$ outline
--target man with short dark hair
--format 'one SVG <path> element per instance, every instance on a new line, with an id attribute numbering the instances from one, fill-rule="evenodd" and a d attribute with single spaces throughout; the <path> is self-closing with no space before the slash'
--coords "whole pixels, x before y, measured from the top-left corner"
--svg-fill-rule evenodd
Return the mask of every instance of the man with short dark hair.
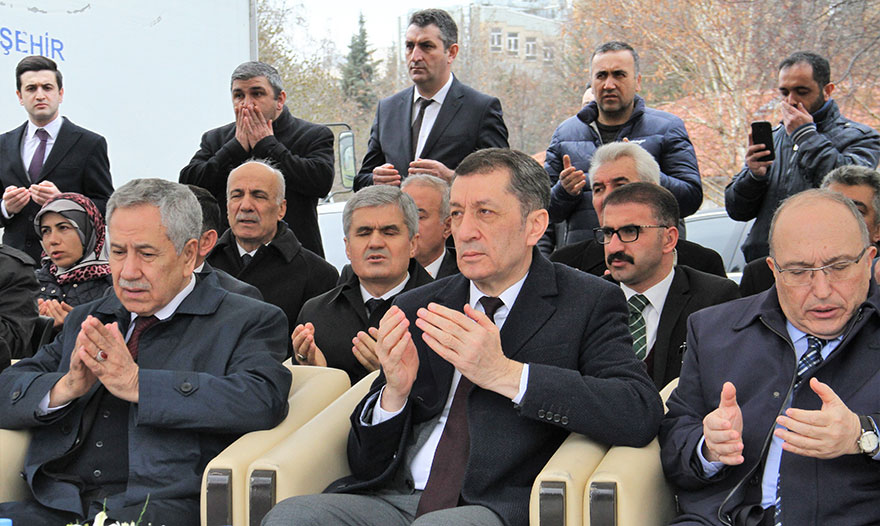
<path id="1" fill-rule="evenodd" d="M 819 187 L 823 177 L 837 167 L 848 165 L 858 165 L 875 168 L 880 158 L 880 135 L 872 128 L 843 117 L 836 103 L 831 97 L 835 87 L 830 78 L 830 66 L 825 58 L 810 52 L 797 52 L 782 61 L 778 68 L 778 91 L 781 97 L 782 123 L 773 131 L 773 145 L 776 160 L 762 160 L 769 152 L 764 144 L 754 144 L 750 134 L 745 168 L 732 178 L 725 191 L 725 206 L 731 218 L 738 221 L 756 219 L 741 250 L 747 262 L 766 257 L 769 251 L 768 236 L 771 218 L 780 201 L 803 190 Z"/>
<path id="2" fill-rule="evenodd" d="M 880 523 L 880 455 L 877 426 L 880 421 L 880 362 L 876 352 L 880 331 L 880 299 L 876 285 L 870 283 L 871 263 L 876 253 L 861 215 L 848 198 L 827 190 L 811 189 L 793 196 L 780 205 L 771 222 L 767 265 L 772 267 L 776 286 L 760 294 L 693 313 L 688 322 L 688 346 L 678 386 L 667 402 L 668 411 L 660 430 L 661 459 L 666 477 L 674 485 L 682 514 L 672 524 L 823 525 L 848 526 Z"/>
<path id="3" fill-rule="evenodd" d="M 287 413 L 291 374 L 281 363 L 286 338 L 284 314 L 276 307 L 225 291 L 208 280 L 196 280 L 193 273 L 202 216 L 194 195 L 183 185 L 159 179 L 137 179 L 116 190 L 107 203 L 108 240 L 114 293 L 76 308 L 67 317 L 61 333 L 32 358 L 22 360 L 0 374 L 0 427 L 32 430 L 23 474 L 33 495 L 27 501 L 0 503 L 0 516 L 12 519 L 15 524 L 62 524 L 91 521 L 104 509 L 114 521 L 134 521 L 171 526 L 189 526 L 199 522 L 199 492 L 206 463 L 244 433 L 277 425 Z"/>
<path id="4" fill-rule="evenodd" d="M 211 276 L 218 281 L 219 286 L 229 291 L 262 301 L 262 295 L 256 287 L 235 278 L 223 270 L 215 269 L 206 262 L 206 258 L 213 249 L 219 239 L 220 218 L 219 205 L 212 195 L 206 189 L 193 185 L 186 185 L 196 197 L 199 203 L 202 213 L 202 231 L 198 241 L 198 248 L 194 272 L 198 278 L 204 279 Z"/>
<path id="5" fill-rule="evenodd" d="M 397 295 L 434 281 L 414 257 L 420 239 L 418 213 L 413 199 L 396 187 L 383 185 L 363 189 L 346 202 L 343 214 L 346 254 L 351 263 L 351 276 L 335 288 L 306 302 L 302 309 L 291 337 L 295 359 L 299 364 L 335 367 L 347 371 L 353 385 L 380 365 L 374 351 L 375 341 L 366 333 L 370 327 L 376 327 Z"/>
<path id="6" fill-rule="evenodd" d="M 528 522 L 529 493 L 535 477 L 569 433 L 576 431 L 605 444 L 643 445 L 652 439 L 662 411 L 659 395 L 633 352 L 626 324 L 626 305 L 620 289 L 602 280 L 547 261 L 534 246 L 547 227 L 548 181 L 540 164 L 521 152 L 493 148 L 472 153 L 458 166 L 451 190 L 452 234 L 456 242 L 461 273 L 400 295 L 373 332 L 382 373 L 353 414 L 347 458 L 354 476 L 335 482 L 328 490 L 340 493 L 295 497 L 279 503 L 264 520 L 265 526 L 343 524 L 525 526 Z"/>
<path id="7" fill-rule="evenodd" d="M 281 171 L 264 161 L 250 160 L 231 171 L 227 180 L 227 211 L 230 227 L 220 238 L 207 260 L 210 264 L 259 289 L 265 301 L 281 308 L 289 320 L 288 334 L 292 333 L 302 307 L 306 301 L 335 287 L 339 274 L 332 265 L 303 246 L 284 220 L 287 203 L 285 199 L 285 178 Z"/>
<path id="8" fill-rule="evenodd" d="M 602 43 L 591 56 L 591 88 L 596 100 L 586 105 L 574 116 L 565 121 L 556 129 L 546 152 L 545 168 L 553 185 L 549 210 L 551 223 L 567 221 L 565 239 L 557 240 L 557 248 L 592 238 L 592 229 L 599 226 L 599 216 L 592 206 L 591 188 L 585 174 L 595 150 L 601 146 L 616 141 L 629 141 L 640 145 L 655 159 L 659 167 L 659 184 L 670 190 L 678 201 L 682 218 L 692 214 L 701 206 L 703 195 L 696 155 L 682 120 L 674 115 L 648 107 L 639 95 L 641 78 L 638 53 L 628 43 L 617 41 Z"/>
<path id="9" fill-rule="evenodd" d="M 280 75 L 274 67 L 261 62 L 245 62 L 234 70 L 231 77 L 231 91 L 235 118 L 234 122 L 207 132 L 202 136 L 200 148 L 188 165 L 180 171 L 179 181 L 207 188 L 221 205 L 221 221 L 223 230 L 229 225 L 226 220 L 226 190 L 228 176 L 232 170 L 251 158 L 267 159 L 277 166 L 284 176 L 286 183 L 286 193 L 281 197 L 287 200 L 288 207 L 283 217 L 303 246 L 320 256 L 324 255 L 319 228 L 316 208 L 318 199 L 327 195 L 333 185 L 333 134 L 327 127 L 311 123 L 293 116 L 285 105 L 287 95 L 283 88 Z"/>
<path id="10" fill-rule="evenodd" d="M 642 182 L 635 182 L 620 187 L 609 194 L 603 204 L 602 227 L 596 230 L 596 240 L 602 244 L 611 278 L 620 285 L 627 299 L 630 312 L 629 327 L 633 337 L 636 356 L 643 360 L 659 391 L 679 375 L 683 355 L 686 350 L 686 323 L 689 315 L 703 308 L 739 298 L 738 286 L 728 279 L 705 273 L 683 265 L 675 265 L 674 251 L 678 240 L 677 226 L 679 218 L 677 201 L 669 191 L 659 185 Z"/>
<path id="11" fill-rule="evenodd" d="M 433 278 L 438 279 L 457 273 L 456 253 L 453 247 L 447 245 L 447 239 L 451 233 L 450 226 L 449 184 L 434 176 L 423 174 L 413 174 L 401 184 L 401 190 L 412 198 L 418 208 L 419 228 L 419 241 L 415 257 L 418 261 Z"/>
<path id="12" fill-rule="evenodd" d="M 637 144 L 629 142 L 614 142 L 598 147 L 591 157 L 589 175 L 593 208 L 602 218 L 603 206 L 606 196 L 619 187 L 638 181 L 659 184 L 661 174 L 659 165 L 650 153 Z M 591 232 L 591 238 L 557 249 L 550 257 L 551 261 L 562 263 L 594 275 L 601 276 L 607 272 L 606 259 L 602 245 L 598 243 Z M 679 237 L 675 249 L 676 262 L 704 272 L 726 277 L 723 261 L 715 251 Z"/>
<path id="13" fill-rule="evenodd" d="M 43 56 L 30 56 L 21 60 L 16 68 L 16 94 L 28 114 L 28 121 L 21 126 L 0 136 L 0 187 L 3 193 L 0 203 L 0 227 L 4 228 L 3 242 L 26 253 L 39 264 L 42 247 L 33 226 L 34 217 L 46 201 L 63 192 L 79 193 L 91 199 L 103 215 L 108 198 L 113 191 L 105 138 L 74 124 L 65 117 L 61 117 L 59 107 L 63 99 L 62 75 L 54 61 Z"/>
<path id="14" fill-rule="evenodd" d="M 459 52 L 458 27 L 447 12 L 439 9 L 426 9 L 412 13 L 405 37 L 407 69 L 414 86 L 379 101 L 365 157 L 354 182 L 355 191 L 375 183 L 398 185 L 410 174 L 425 173 L 450 181 L 454 170 L 464 157 L 476 150 L 491 147 L 508 147 L 508 133 L 503 120 L 501 105 L 497 98 L 479 92 L 461 83 L 451 72 L 452 64 Z"/>

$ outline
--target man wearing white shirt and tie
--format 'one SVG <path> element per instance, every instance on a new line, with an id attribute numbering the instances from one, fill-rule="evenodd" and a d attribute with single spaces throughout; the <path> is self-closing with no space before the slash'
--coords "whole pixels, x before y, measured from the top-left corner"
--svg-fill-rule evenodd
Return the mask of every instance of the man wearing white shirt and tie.
<path id="1" fill-rule="evenodd" d="M 264 526 L 336 524 L 525 526 L 528 522 L 529 493 L 536 475 L 570 432 L 582 433 L 603 443 L 642 446 L 652 439 L 663 410 L 658 393 L 632 352 L 622 291 L 608 282 L 545 259 L 534 246 L 546 229 L 549 182 L 540 164 L 521 152 L 497 148 L 472 153 L 457 167 L 451 190 L 452 233 L 457 245 L 461 273 L 400 295 L 372 333 L 383 372 L 353 414 L 347 459 L 354 475 L 331 484 L 330 494 L 295 497 L 278 504 L 264 520 Z"/>
<path id="2" fill-rule="evenodd" d="M 439 9 L 426 9 L 412 14 L 405 38 L 407 67 L 413 86 L 379 102 L 363 164 L 354 182 L 354 190 L 373 184 L 399 184 L 408 174 L 425 173 L 450 181 L 454 170 L 464 157 L 476 150 L 492 147 L 508 148 L 507 133 L 499 100 L 464 85 L 452 75 L 451 67 L 459 51 L 457 26 L 448 13 Z"/>
<path id="3" fill-rule="evenodd" d="M 60 116 L 59 107 L 63 99 L 62 75 L 54 61 L 40 55 L 23 58 L 16 67 L 17 95 L 28 114 L 28 121 L 17 128 L 0 136 L 0 185 L 4 189 L 0 206 L 0 224 L 4 229 L 3 242 L 28 253 L 37 263 L 40 259 L 41 245 L 32 225 L 34 216 L 46 201 L 61 192 L 77 192 L 89 197 L 104 214 L 107 199 L 113 191 L 105 138 L 76 125 L 66 118 Z"/>

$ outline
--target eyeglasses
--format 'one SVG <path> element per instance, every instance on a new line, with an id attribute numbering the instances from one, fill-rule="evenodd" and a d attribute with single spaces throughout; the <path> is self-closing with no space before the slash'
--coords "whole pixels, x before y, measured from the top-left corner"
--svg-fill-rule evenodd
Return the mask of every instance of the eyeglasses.
<path id="1" fill-rule="evenodd" d="M 815 272 L 819 271 L 823 272 L 827 281 L 831 282 L 844 281 L 852 278 L 856 273 L 857 267 L 854 265 L 861 260 L 868 247 L 865 247 L 854 260 L 849 260 L 839 261 L 826 265 L 813 268 L 796 268 L 782 269 L 773 257 L 773 262 L 777 271 L 782 278 L 785 284 L 792 286 L 806 286 L 811 284 Z"/>
<path id="2" fill-rule="evenodd" d="M 617 234 L 621 242 L 626 243 L 636 242 L 642 229 L 653 228 L 670 228 L 666 225 L 626 225 L 616 229 L 608 227 L 597 228 L 593 229 L 594 235 L 597 242 L 604 245 L 610 243 L 613 236 Z"/>

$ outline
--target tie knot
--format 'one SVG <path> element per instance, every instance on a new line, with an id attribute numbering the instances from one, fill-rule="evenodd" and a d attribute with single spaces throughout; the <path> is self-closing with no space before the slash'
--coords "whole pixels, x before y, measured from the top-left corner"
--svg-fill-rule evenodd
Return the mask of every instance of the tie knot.
<path id="1" fill-rule="evenodd" d="M 41 142 L 45 142 L 49 138 L 49 134 L 48 133 L 45 129 L 41 128 L 40 128 L 36 130 L 35 135 Z"/>
<path id="2" fill-rule="evenodd" d="M 423 111 L 430 105 L 434 102 L 433 99 L 428 99 L 421 97 L 417 98 L 417 102 L 419 105 L 420 111 Z"/>
<path id="3" fill-rule="evenodd" d="M 498 309 L 504 305 L 504 303 L 500 298 L 496 297 L 487 296 L 483 296 L 479 301 L 483 307 L 486 315 L 494 322 L 494 316 Z"/>
<path id="4" fill-rule="evenodd" d="M 636 313 L 641 314 L 645 308 L 649 303 L 647 297 L 642 294 L 635 294 L 628 299 L 627 303 L 631 314 Z"/>
<path id="5" fill-rule="evenodd" d="M 242 266 L 246 266 L 252 261 L 253 257 L 251 254 L 246 253 L 241 256 Z"/>
<path id="6" fill-rule="evenodd" d="M 134 321 L 134 331 L 138 332 L 142 332 L 159 321 L 159 319 L 154 315 L 149 316 L 137 316 Z"/>
<path id="7" fill-rule="evenodd" d="M 371 317 L 374 312 L 381 306 L 382 306 L 385 300 L 378 298 L 371 298 L 365 302 L 365 306 L 367 311 L 368 318 Z"/>
<path id="8" fill-rule="evenodd" d="M 826 345 L 827 341 L 811 335 L 807 335 L 808 347 L 808 352 L 815 350 L 816 351 L 820 351 Z"/>

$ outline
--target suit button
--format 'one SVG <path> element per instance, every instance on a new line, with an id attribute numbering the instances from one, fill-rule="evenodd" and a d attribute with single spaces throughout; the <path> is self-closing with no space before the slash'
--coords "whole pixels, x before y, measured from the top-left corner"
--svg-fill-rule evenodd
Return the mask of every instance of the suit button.
<path id="1" fill-rule="evenodd" d="M 102 417 L 106 419 L 107 417 L 108 419 L 110 415 L 110 411 L 108 410 L 104 410 L 102 414 Z"/>
<path id="2" fill-rule="evenodd" d="M 191 383 L 189 382 L 183 382 L 180 386 L 180 390 L 184 393 L 188 393 L 192 391 L 193 387 Z"/>
<path id="3" fill-rule="evenodd" d="M 79 285 L 77 284 L 73 284 L 73 286 L 71 287 L 75 288 Z"/>
<path id="4" fill-rule="evenodd" d="M 102 474 L 101 470 L 97 469 L 93 471 L 93 475 L 95 478 L 99 478 L 103 475 Z"/>
<path id="5" fill-rule="evenodd" d="M 30 247 L 34 245 L 33 244 L 31 241 L 27 241 L 26 243 L 26 247 Z"/>
<path id="6" fill-rule="evenodd" d="M 20 390 L 16 390 L 11 393 L 11 400 L 15 401 L 16 400 L 21 397 L 21 392 Z"/>
<path id="7" fill-rule="evenodd" d="M 544 418 L 545 416 L 545 411 L 542 409 L 537 412 L 539 418 Z"/>
<path id="8" fill-rule="evenodd" d="M 561 419 L 560 415 L 559 414 L 555 414 L 553 420 L 555 423 L 559 423 Z"/>
<path id="9" fill-rule="evenodd" d="M 61 432 L 64 434 L 68 434 L 71 432 L 71 428 L 70 424 L 64 423 L 66 424 L 62 424 L 61 428 Z"/>
<path id="10" fill-rule="evenodd" d="M 561 422 L 563 425 L 567 425 L 569 421 L 570 420 L 566 417 L 568 416 L 562 416 L 561 421 Z"/>
<path id="11" fill-rule="evenodd" d="M 546 415 L 546 418 L 548 421 L 552 421 L 553 419 L 553 413 L 548 412 Z"/>
<path id="12" fill-rule="evenodd" d="M 104 444 L 103 445 L 103 441 L 97 441 L 95 444 L 96 447 L 98 448 L 102 448 Z"/>

